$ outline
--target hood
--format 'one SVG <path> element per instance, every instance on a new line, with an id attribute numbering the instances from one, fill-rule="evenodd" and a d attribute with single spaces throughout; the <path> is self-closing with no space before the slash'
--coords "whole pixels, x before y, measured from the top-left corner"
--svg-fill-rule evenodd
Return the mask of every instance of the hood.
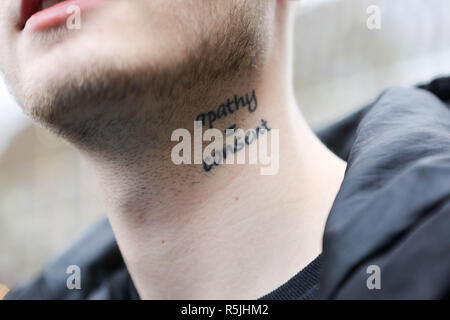
<path id="1" fill-rule="evenodd" d="M 318 132 L 319 137 L 333 151 L 348 162 L 346 174 L 329 216 L 324 233 L 320 293 L 321 299 L 376 299 L 435 298 L 448 297 L 450 285 L 450 242 L 448 236 L 450 229 L 450 78 L 440 78 L 428 84 L 421 85 L 414 89 L 392 88 L 385 91 L 371 104 L 330 127 Z M 368 283 L 376 268 L 379 275 L 380 288 L 374 288 Z"/>

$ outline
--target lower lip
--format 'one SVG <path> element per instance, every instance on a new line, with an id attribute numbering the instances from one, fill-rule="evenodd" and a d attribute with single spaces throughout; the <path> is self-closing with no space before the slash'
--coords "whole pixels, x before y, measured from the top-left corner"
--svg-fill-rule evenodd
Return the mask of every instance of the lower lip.
<path id="1" fill-rule="evenodd" d="M 37 12 L 28 19 L 25 25 L 25 29 L 29 29 L 37 31 L 45 30 L 54 27 L 58 26 L 66 22 L 68 18 L 76 14 L 75 10 L 79 10 L 82 19 L 83 13 L 99 4 L 105 0 L 67 0 L 45 9 Z"/>

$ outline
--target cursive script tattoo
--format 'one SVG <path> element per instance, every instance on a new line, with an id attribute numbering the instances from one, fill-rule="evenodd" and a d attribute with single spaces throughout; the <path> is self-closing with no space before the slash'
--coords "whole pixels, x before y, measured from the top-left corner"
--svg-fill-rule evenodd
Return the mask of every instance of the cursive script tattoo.
<path id="1" fill-rule="evenodd" d="M 214 166 L 218 166 L 224 163 L 224 162 L 230 154 L 236 153 L 242 150 L 245 146 L 254 143 L 259 137 L 261 135 L 271 131 L 271 129 L 268 125 L 266 120 L 262 119 L 261 124 L 254 129 L 249 129 L 242 135 L 237 134 L 234 138 L 234 144 L 228 144 L 221 150 L 214 150 L 212 156 L 213 157 L 208 156 L 204 159 L 203 163 L 203 167 L 204 171 L 209 172 Z M 235 123 L 233 125 L 226 129 L 225 132 L 227 136 L 234 135 L 239 132 L 237 127 Z"/>
<path id="2" fill-rule="evenodd" d="M 246 94 L 242 96 L 234 95 L 234 98 L 228 98 L 227 101 L 219 105 L 219 106 L 216 110 L 212 110 L 208 112 L 202 113 L 197 116 L 196 121 L 201 121 L 203 126 L 208 126 L 206 127 L 213 128 L 213 124 L 216 120 L 224 118 L 233 113 L 242 109 L 246 108 L 250 113 L 255 112 L 258 106 L 258 102 L 255 90 L 253 90 L 250 94 Z"/>

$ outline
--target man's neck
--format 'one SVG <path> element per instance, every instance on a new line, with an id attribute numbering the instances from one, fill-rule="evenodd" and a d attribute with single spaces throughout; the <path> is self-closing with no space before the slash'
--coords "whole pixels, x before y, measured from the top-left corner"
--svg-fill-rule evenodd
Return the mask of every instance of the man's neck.
<path id="1" fill-rule="evenodd" d="M 233 122 L 227 123 L 222 119 L 217 121 L 216 125 L 227 127 L 235 122 L 243 129 L 256 128 L 263 118 L 268 128 L 279 129 L 279 169 L 277 175 L 260 175 L 260 165 L 221 165 L 206 173 L 202 165 L 174 165 L 170 160 L 171 148 L 164 148 L 146 153 L 147 159 L 143 161 L 108 162 L 103 159 L 91 159 L 98 174 L 108 208 L 109 217 L 128 268 L 141 297 L 145 299 L 228 299 L 255 299 L 268 293 L 285 282 L 311 261 L 321 252 L 322 238 L 325 221 L 343 178 L 345 164 L 326 149 L 316 138 L 304 121 L 293 99 L 280 91 L 255 88 L 259 107 L 253 112 L 240 111 Z M 169 141 L 171 132 L 166 132 Z"/>

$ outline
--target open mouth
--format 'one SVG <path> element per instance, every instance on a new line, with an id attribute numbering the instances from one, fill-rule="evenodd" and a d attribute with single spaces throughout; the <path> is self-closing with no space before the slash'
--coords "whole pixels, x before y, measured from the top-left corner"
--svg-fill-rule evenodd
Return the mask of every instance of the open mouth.
<path id="1" fill-rule="evenodd" d="M 66 0 L 22 0 L 21 5 L 21 18 L 20 25 L 22 29 L 24 28 L 27 21 L 35 14 L 41 11 L 56 5 L 61 2 L 66 2 Z"/>
<path id="2" fill-rule="evenodd" d="M 78 20 L 81 20 L 81 12 L 85 13 L 94 7 L 106 1 L 104 0 L 21 0 L 21 8 L 20 29 L 30 29 L 35 31 L 39 31 L 58 26 L 67 21 L 69 17 L 77 16 Z"/>
<path id="3" fill-rule="evenodd" d="M 21 14 L 20 25 L 21 29 L 23 29 L 26 23 L 31 16 L 40 10 L 42 4 L 42 0 L 22 0 L 21 5 Z"/>

